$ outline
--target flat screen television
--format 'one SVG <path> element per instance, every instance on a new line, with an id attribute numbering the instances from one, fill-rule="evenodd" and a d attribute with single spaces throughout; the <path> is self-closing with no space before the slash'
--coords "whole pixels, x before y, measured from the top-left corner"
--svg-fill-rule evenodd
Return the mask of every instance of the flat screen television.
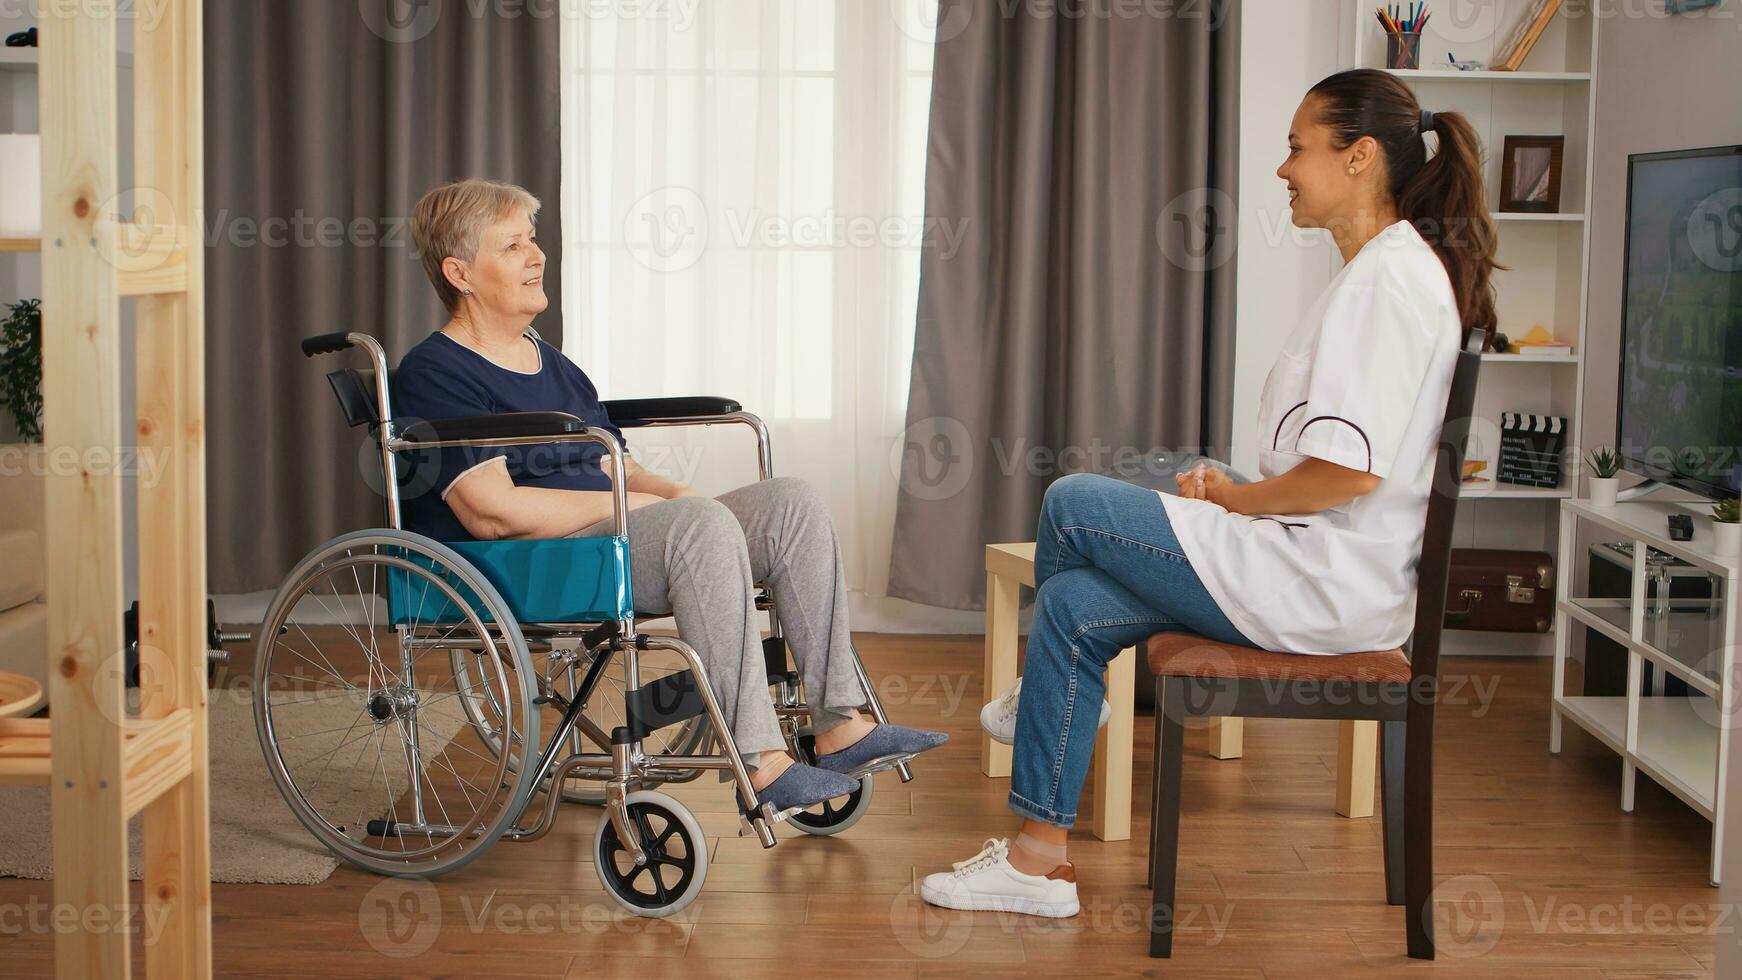
<path id="1" fill-rule="evenodd" d="M 1742 476 L 1742 239 L 1742 145 L 1631 155 L 1629 165 L 1621 355 L 1616 447 L 1624 467 L 1661 483 L 1677 486 L 1714 499 L 1737 496 Z"/>

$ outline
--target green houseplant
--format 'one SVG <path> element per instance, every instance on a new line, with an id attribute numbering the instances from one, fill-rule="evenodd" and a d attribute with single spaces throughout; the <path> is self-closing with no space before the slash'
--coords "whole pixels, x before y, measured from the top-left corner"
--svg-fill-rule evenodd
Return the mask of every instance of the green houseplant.
<path id="1" fill-rule="evenodd" d="M 1738 547 L 1742 542 L 1742 501 L 1734 497 L 1718 501 L 1711 507 L 1714 535 L 1714 550 L 1718 555 L 1733 556 L 1738 554 Z"/>
<path id="2" fill-rule="evenodd" d="M 26 442 L 38 442 L 42 439 L 41 422 L 42 400 L 41 317 L 40 300 L 22 299 L 7 307 L 7 316 L 0 324 L 0 401 L 9 413 L 19 433 Z"/>
<path id="3" fill-rule="evenodd" d="M 1589 498 L 1592 506 L 1605 508 L 1614 506 L 1618 487 L 1619 457 L 1612 448 L 1602 447 L 1590 453 L 1586 459 L 1590 469 L 1590 485 Z"/>

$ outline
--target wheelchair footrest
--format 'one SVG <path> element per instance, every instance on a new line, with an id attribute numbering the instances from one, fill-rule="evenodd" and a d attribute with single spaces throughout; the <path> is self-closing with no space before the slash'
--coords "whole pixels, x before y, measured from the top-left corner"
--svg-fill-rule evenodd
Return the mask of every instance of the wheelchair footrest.
<path id="1" fill-rule="evenodd" d="M 887 756 L 874 759 L 862 766 L 845 774 L 850 778 L 861 779 L 880 773 L 896 769 L 915 759 L 918 753 L 906 753 Z"/>
<path id="2" fill-rule="evenodd" d="M 778 811 L 774 809 L 773 804 L 765 802 L 758 807 L 754 820 L 768 828 L 768 834 L 763 840 L 765 848 L 773 847 L 776 842 L 773 831 L 777 825 L 788 820 L 792 815 L 801 811 L 804 807 L 796 807 Z M 760 837 L 750 811 L 744 810 L 740 804 L 739 814 L 740 818 L 739 837 L 753 836 Z"/>

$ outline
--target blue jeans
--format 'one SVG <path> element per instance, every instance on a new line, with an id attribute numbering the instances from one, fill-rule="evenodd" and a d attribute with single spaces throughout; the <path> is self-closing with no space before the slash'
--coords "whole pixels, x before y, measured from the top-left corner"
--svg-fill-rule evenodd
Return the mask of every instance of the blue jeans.
<path id="1" fill-rule="evenodd" d="M 1058 479 L 1046 492 L 1038 525 L 1035 563 L 1036 607 L 1026 655 L 1013 755 L 1010 806 L 1024 817 L 1063 827 L 1072 826 L 1097 733 L 1100 706 L 1105 694 L 1104 673 L 1115 656 L 1160 631 L 1188 630 L 1221 642 L 1251 644 L 1227 619 L 1196 575 L 1155 492 L 1103 476 L 1079 474 Z"/>

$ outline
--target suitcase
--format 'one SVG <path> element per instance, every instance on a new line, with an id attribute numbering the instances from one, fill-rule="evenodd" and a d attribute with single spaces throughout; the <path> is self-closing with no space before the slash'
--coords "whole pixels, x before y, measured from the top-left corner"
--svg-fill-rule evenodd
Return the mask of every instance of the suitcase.
<path id="1" fill-rule="evenodd" d="M 1444 626 L 1449 629 L 1547 633 L 1553 618 L 1554 584 L 1553 560 L 1547 552 L 1495 549 L 1452 549 Z"/>

